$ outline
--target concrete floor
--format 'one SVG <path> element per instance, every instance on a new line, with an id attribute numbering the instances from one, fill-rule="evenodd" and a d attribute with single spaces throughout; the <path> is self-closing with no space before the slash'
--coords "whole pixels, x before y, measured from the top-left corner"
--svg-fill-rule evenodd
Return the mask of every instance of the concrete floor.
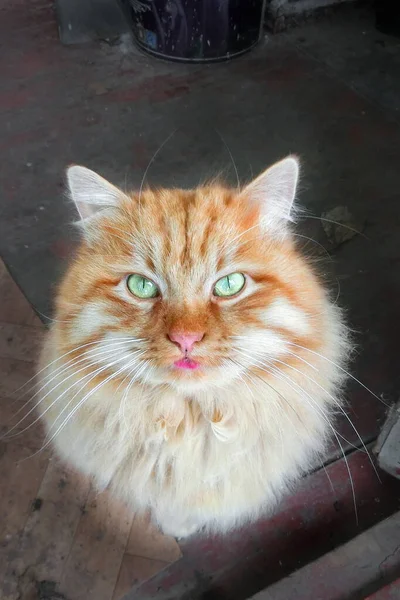
<path id="1" fill-rule="evenodd" d="M 321 269 L 340 304 L 346 307 L 361 351 L 352 372 L 387 402 L 398 399 L 400 384 L 398 361 L 400 268 L 398 179 L 400 148 L 400 41 L 386 37 L 374 30 L 372 11 L 346 6 L 329 18 L 275 37 L 267 36 L 256 50 L 236 61 L 214 65 L 183 65 L 160 62 L 137 53 L 126 36 L 115 44 L 101 43 L 78 47 L 60 46 L 52 5 L 48 0 L 0 0 L 0 19 L 2 26 L 0 65 L 0 109 L 3 128 L 0 173 L 2 193 L 0 229 L 0 250 L 7 265 L 36 310 L 51 316 L 52 291 L 72 251 L 76 234 L 70 224 L 75 217 L 72 207 L 63 195 L 63 172 L 68 163 L 82 163 L 123 186 L 139 186 L 148 162 L 167 137 L 177 128 L 177 132 L 157 156 L 149 171 L 150 184 L 192 186 L 220 169 L 234 182 L 234 172 L 225 143 L 229 146 L 243 181 L 291 151 L 302 156 L 303 172 L 300 199 L 315 218 L 335 206 L 346 205 L 366 234 L 339 246 L 330 243 L 318 219 L 306 219 L 299 230 L 319 244 L 307 243 L 307 251 L 318 256 L 323 245 L 334 258 L 323 262 Z M 358 385 L 350 385 L 350 414 L 365 443 L 376 438 L 385 407 Z M 344 422 L 340 429 L 346 438 L 359 445 L 355 432 Z M 343 535 L 335 540 L 339 543 L 354 530 L 343 526 Z M 300 523 L 313 521 L 310 510 Z M 329 460 L 337 458 L 337 449 L 332 448 Z M 241 598 L 239 591 L 229 598 Z M 376 511 L 376 519 L 386 516 Z"/>
<path id="2" fill-rule="evenodd" d="M 342 6 L 330 17 L 321 18 L 318 22 L 310 22 L 281 36 L 291 44 L 295 44 L 299 51 L 324 65 L 327 73 L 352 89 L 358 94 L 377 106 L 390 118 L 400 122 L 400 79 L 397 75 L 400 71 L 400 40 L 381 34 L 375 29 L 373 11 L 367 7 Z"/>

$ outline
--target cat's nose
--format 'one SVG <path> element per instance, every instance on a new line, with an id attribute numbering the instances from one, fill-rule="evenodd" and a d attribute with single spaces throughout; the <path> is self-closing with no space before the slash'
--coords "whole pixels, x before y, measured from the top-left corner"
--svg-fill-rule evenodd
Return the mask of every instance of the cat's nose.
<path id="1" fill-rule="evenodd" d="M 182 352 L 186 353 L 191 352 L 195 343 L 200 341 L 204 338 L 204 333 L 191 333 L 171 332 L 167 335 L 171 341 L 179 346 Z"/>

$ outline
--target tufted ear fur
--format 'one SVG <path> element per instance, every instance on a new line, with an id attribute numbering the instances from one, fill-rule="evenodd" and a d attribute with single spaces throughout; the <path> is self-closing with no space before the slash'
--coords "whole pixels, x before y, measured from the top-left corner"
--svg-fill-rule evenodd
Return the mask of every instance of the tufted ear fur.
<path id="1" fill-rule="evenodd" d="M 82 166 L 75 165 L 68 168 L 67 173 L 67 180 L 71 196 L 75 204 L 79 214 L 83 222 L 88 219 L 94 216 L 97 212 L 107 208 L 118 206 L 124 196 L 123 192 L 93 171 Z"/>
<path id="2" fill-rule="evenodd" d="M 267 231 L 280 235 L 284 234 L 287 228 L 287 222 L 294 222 L 294 203 L 299 173 L 299 163 L 297 157 L 290 156 L 275 164 L 260 175 L 243 190 L 242 194 L 252 203 L 257 203 L 261 208 L 261 212 L 263 223 Z"/>

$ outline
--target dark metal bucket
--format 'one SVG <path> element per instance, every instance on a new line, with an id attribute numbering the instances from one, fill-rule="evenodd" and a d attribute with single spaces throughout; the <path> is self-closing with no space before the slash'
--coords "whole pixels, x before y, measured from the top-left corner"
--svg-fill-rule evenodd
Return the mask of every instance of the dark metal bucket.
<path id="1" fill-rule="evenodd" d="M 164 59 L 189 62 L 207 62 L 225 60 L 241 54 L 255 46 L 261 37 L 264 8 L 264 0 L 120 0 L 131 24 L 136 43 L 142 50 Z"/>

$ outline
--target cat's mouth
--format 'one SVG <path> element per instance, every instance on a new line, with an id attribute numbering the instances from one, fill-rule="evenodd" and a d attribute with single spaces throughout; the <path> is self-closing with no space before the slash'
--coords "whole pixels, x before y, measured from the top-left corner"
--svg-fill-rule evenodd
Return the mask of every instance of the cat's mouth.
<path id="1" fill-rule="evenodd" d="M 173 362 L 174 366 L 179 369 L 189 370 L 193 370 L 197 369 L 200 365 L 201 364 L 187 356 L 183 358 L 182 358 Z"/>

